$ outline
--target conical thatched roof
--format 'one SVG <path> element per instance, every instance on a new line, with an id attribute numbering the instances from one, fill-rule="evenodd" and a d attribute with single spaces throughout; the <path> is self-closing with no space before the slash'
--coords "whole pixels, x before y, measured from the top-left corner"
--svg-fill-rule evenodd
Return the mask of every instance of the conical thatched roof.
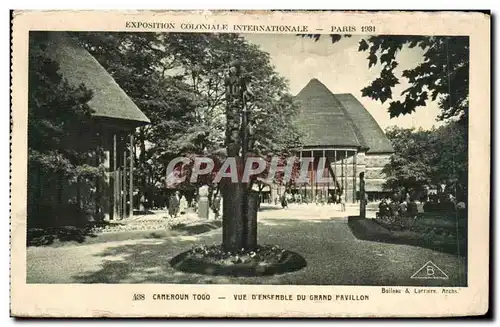
<path id="1" fill-rule="evenodd" d="M 122 120 L 130 124 L 139 125 L 150 123 L 150 120 L 145 115 L 119 86 L 108 72 L 99 63 L 90 53 L 80 46 L 64 32 L 48 32 L 48 39 L 47 55 L 54 60 L 60 65 L 60 73 L 69 83 L 75 86 L 82 84 L 93 92 L 93 96 L 88 104 L 94 112 L 92 116 Z"/>
<path id="2" fill-rule="evenodd" d="M 391 143 L 381 128 L 373 117 L 363 105 L 351 94 L 335 94 L 335 97 L 340 101 L 355 125 L 357 134 L 363 139 L 367 147 L 369 148 L 368 153 L 390 153 L 394 152 Z"/>
<path id="3" fill-rule="evenodd" d="M 300 109 L 298 117 L 299 126 L 305 135 L 304 144 L 310 146 L 330 146 L 334 145 L 343 146 L 359 147 L 363 146 L 355 133 L 353 123 L 346 114 L 342 105 L 328 89 L 318 79 L 312 79 L 298 94 L 296 97 L 300 105 Z"/>
<path id="4" fill-rule="evenodd" d="M 300 105 L 300 109 L 297 121 L 305 135 L 304 144 L 307 146 L 322 146 L 326 147 L 337 146 L 354 147 L 362 149 L 366 149 L 368 153 L 392 153 L 393 149 L 385 134 L 371 115 L 352 94 L 342 94 L 334 95 L 326 86 L 316 79 L 313 79 L 297 94 L 296 99 Z"/>

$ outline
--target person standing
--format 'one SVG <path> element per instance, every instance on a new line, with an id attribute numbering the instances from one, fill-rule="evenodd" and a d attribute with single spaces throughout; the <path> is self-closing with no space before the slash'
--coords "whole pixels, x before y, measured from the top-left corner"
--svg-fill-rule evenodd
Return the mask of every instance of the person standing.
<path id="1" fill-rule="evenodd" d="M 198 202 L 196 198 L 196 197 L 192 200 L 191 207 L 192 205 L 192 209 L 194 213 L 198 213 Z"/>
<path id="2" fill-rule="evenodd" d="M 379 214 L 378 212 L 379 218 L 385 218 L 388 214 L 389 210 L 387 202 L 385 198 L 383 198 L 380 203 L 379 206 Z"/>
<path id="3" fill-rule="evenodd" d="M 286 191 L 282 196 L 281 199 L 281 205 L 283 209 L 286 208 L 288 208 L 288 199 Z"/>
<path id="4" fill-rule="evenodd" d="M 405 217 L 407 212 L 408 207 L 408 203 L 407 205 L 406 200 L 402 201 L 399 205 L 399 213 L 400 217 Z"/>
<path id="5" fill-rule="evenodd" d="M 346 205 L 345 200 L 346 202 L 345 192 L 342 192 L 340 196 L 341 210 L 343 212 L 347 211 L 346 210 Z"/>
<path id="6" fill-rule="evenodd" d="M 179 191 L 176 191 L 174 195 L 173 195 L 169 198 L 169 202 L 168 211 L 171 218 L 176 218 L 179 212 L 179 203 L 180 205 Z"/>
<path id="7" fill-rule="evenodd" d="M 220 216 L 221 200 L 220 196 L 221 195 L 217 194 L 213 202 L 212 207 L 213 205 L 212 209 L 214 213 L 215 218 L 216 220 L 219 219 Z"/>
<path id="8" fill-rule="evenodd" d="M 390 201 L 388 205 L 389 205 L 389 211 L 391 219 L 397 219 L 398 215 L 398 211 L 399 207 L 395 197 L 393 197 Z"/>
<path id="9" fill-rule="evenodd" d="M 408 205 L 408 216 L 413 219 L 416 219 L 417 217 L 418 211 L 418 207 L 416 202 L 414 198 L 411 198 L 411 199 Z"/>
<path id="10" fill-rule="evenodd" d="M 180 214 L 185 214 L 187 211 L 188 203 L 184 195 L 183 194 L 180 198 L 179 203 L 179 210 L 178 210 Z"/>
<path id="11" fill-rule="evenodd" d="M 297 199 L 297 203 L 299 204 L 302 204 L 302 197 L 300 193 L 297 193 L 297 197 L 296 195 Z"/>

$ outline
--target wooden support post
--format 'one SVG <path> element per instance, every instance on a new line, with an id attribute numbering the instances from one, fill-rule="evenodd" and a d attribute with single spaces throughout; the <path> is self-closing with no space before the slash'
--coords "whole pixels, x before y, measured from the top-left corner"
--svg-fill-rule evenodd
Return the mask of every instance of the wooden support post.
<path id="1" fill-rule="evenodd" d="M 133 216 L 133 179 L 134 159 L 134 136 L 132 132 L 130 135 L 130 154 L 129 175 L 129 203 L 130 201 L 129 210 L 129 214 L 128 216 L 129 218 Z"/>
<path id="2" fill-rule="evenodd" d="M 366 202 L 364 201 L 365 195 L 365 185 L 364 172 L 361 172 L 359 176 L 360 182 L 360 217 L 364 219 L 365 217 L 366 219 Z"/>
<path id="3" fill-rule="evenodd" d="M 312 202 L 315 203 L 316 203 L 317 186 L 316 177 L 316 170 L 315 168 L 316 160 L 315 156 L 314 151 L 311 151 L 312 157 L 313 159 L 311 173 L 312 178 L 311 179 L 312 197 Z"/>
<path id="4" fill-rule="evenodd" d="M 121 220 L 123 218 L 122 209 L 123 211 L 122 191 L 123 177 L 122 170 L 121 166 L 117 168 L 117 178 L 118 182 L 117 189 L 117 209 L 118 207 L 117 214 L 117 218 Z"/>
<path id="5" fill-rule="evenodd" d="M 334 178 L 334 193 L 336 197 L 337 195 L 337 163 L 336 165 L 337 159 L 336 150 L 334 150 Z M 334 199 L 337 200 L 337 198 Z"/>
<path id="6" fill-rule="evenodd" d="M 127 217 L 127 199 L 126 195 L 127 187 L 127 153 L 126 142 L 126 138 L 124 138 L 123 143 L 123 165 L 122 178 L 123 176 L 122 183 L 121 191 L 122 207 L 122 213 L 121 217 L 123 218 Z"/>
<path id="7" fill-rule="evenodd" d="M 326 189 L 327 203 L 329 202 L 330 198 L 330 178 L 331 177 L 329 172 L 331 171 L 331 166 L 330 161 L 327 155 L 325 158 L 325 163 L 327 170 L 327 175 L 328 177 Z"/>
<path id="8" fill-rule="evenodd" d="M 300 192 L 303 202 L 304 200 L 305 195 L 304 192 L 303 185 L 301 185 L 299 186 L 300 190 Z M 302 150 L 300 150 L 299 153 L 299 164 L 302 164 Z"/>
<path id="9" fill-rule="evenodd" d="M 345 188 L 345 192 L 346 200 L 345 200 L 347 203 L 347 198 L 348 180 L 348 158 L 347 154 L 348 154 L 347 150 L 344 150 L 344 154 L 345 158 L 344 162 L 345 166 L 344 170 Z"/>
<path id="10" fill-rule="evenodd" d="M 357 150 L 354 152 L 353 163 L 353 203 L 357 202 L 356 201 L 357 189 L 356 181 L 357 177 L 356 171 L 357 171 Z"/>
<path id="11" fill-rule="evenodd" d="M 327 192 L 325 195 L 325 185 L 322 181 L 322 201 L 325 203 L 329 202 L 328 201 L 328 197 Z M 325 172 L 325 167 L 327 163 L 327 161 L 325 155 L 325 151 L 324 149 L 322 155 L 323 161 L 325 166 L 323 166 L 322 171 L 322 179 L 324 178 Z"/>
<path id="12" fill-rule="evenodd" d="M 310 187 L 311 203 L 315 203 L 315 188 L 314 177 L 315 179 L 314 170 L 314 151 L 312 151 L 310 152 L 313 159 L 312 163 L 311 161 L 310 181 Z"/>
<path id="13" fill-rule="evenodd" d="M 113 133 L 112 158 L 112 176 L 113 180 L 112 182 L 113 186 L 112 203 L 112 209 L 110 214 L 110 218 L 113 219 L 117 219 L 118 215 L 118 185 L 117 162 L 117 140 L 116 133 Z"/>
<path id="14" fill-rule="evenodd" d="M 341 189 L 343 195 L 345 191 L 344 178 L 344 158 L 341 158 L 340 176 L 341 182 Z"/>
<path id="15" fill-rule="evenodd" d="M 95 205 L 94 216 L 94 220 L 99 220 L 99 222 L 102 218 L 101 214 L 102 212 L 102 201 L 100 179 L 97 175 L 95 181 L 95 190 L 94 199 Z M 97 154 L 95 157 L 95 167 L 99 167 L 100 162 L 99 157 Z"/>

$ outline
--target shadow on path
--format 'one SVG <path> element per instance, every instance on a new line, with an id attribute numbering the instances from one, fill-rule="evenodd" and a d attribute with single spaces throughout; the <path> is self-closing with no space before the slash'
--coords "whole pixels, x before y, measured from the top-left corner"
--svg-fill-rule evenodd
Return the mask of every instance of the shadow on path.
<path id="1" fill-rule="evenodd" d="M 205 233 L 212 230 L 217 229 L 222 227 L 222 220 L 217 220 L 215 221 L 210 221 L 205 223 L 185 224 L 174 225 L 171 230 L 179 232 L 184 235 L 193 235 Z"/>
<path id="2" fill-rule="evenodd" d="M 268 211 L 284 210 L 284 209 L 280 207 L 268 206 L 262 206 L 259 208 L 259 212 Z"/>
<path id="3" fill-rule="evenodd" d="M 96 271 L 88 271 L 73 277 L 77 283 L 186 283 L 197 282 L 201 278 L 195 275 L 177 272 L 170 266 L 169 261 L 177 254 L 188 249 L 202 237 L 199 236 L 179 236 L 166 239 L 151 239 L 141 240 L 133 244 L 126 244 L 109 248 L 94 255 L 103 258 L 100 269 Z M 204 235 L 203 239 L 207 242 L 210 240 L 215 243 L 217 239 L 211 232 L 210 235 Z"/>
<path id="4" fill-rule="evenodd" d="M 51 245 L 57 242 L 63 243 L 66 242 L 71 242 L 84 243 L 89 237 L 94 238 L 98 236 L 95 229 L 98 228 L 104 228 L 107 226 L 111 226 L 124 225 L 121 223 L 112 223 L 105 221 L 98 221 L 75 226 L 63 226 L 39 228 L 27 228 L 27 246 L 42 246 Z"/>

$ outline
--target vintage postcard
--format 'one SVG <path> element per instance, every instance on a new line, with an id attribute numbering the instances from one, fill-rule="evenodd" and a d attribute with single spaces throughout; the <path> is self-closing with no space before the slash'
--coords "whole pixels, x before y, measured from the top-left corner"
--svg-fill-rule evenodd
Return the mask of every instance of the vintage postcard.
<path id="1" fill-rule="evenodd" d="M 12 22 L 11 316 L 21 317 L 439 317 L 481 315 L 489 310 L 490 96 L 490 15 L 483 12 L 169 11 L 15 11 Z"/>

